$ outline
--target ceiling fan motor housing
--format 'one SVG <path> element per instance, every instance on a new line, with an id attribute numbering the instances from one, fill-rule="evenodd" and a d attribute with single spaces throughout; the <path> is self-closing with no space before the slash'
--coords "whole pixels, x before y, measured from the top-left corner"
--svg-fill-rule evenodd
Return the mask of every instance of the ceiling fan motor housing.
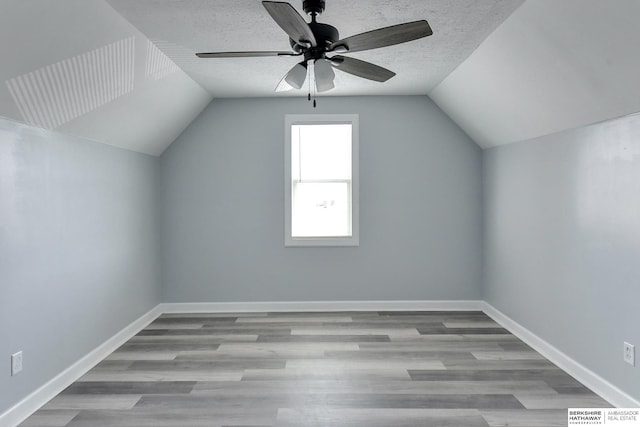
<path id="1" fill-rule="evenodd" d="M 303 9 L 308 15 L 315 14 L 322 14 L 325 8 L 325 0 L 303 0 Z"/>
<path id="2" fill-rule="evenodd" d="M 294 51 L 298 53 L 304 52 L 305 56 L 305 59 L 316 59 L 323 58 L 327 51 L 328 46 L 339 39 L 339 32 L 335 27 L 330 25 L 316 22 L 312 22 L 308 24 L 317 42 L 317 47 L 312 47 L 302 46 L 290 38 L 290 43 Z"/>

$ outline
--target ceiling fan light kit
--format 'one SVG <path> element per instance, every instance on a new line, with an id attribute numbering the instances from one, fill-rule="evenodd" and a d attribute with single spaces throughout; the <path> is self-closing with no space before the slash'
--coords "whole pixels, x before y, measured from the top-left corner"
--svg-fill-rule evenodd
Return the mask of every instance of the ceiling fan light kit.
<path id="1" fill-rule="evenodd" d="M 285 76 L 285 80 L 292 88 L 299 89 L 302 87 L 306 78 L 307 72 L 308 67 L 306 62 L 302 62 L 295 65 Z"/>
<path id="2" fill-rule="evenodd" d="M 333 70 L 332 66 L 329 60 L 321 58 L 314 61 L 314 73 L 316 88 L 319 93 L 328 91 L 334 88 L 334 84 L 335 74 Z"/>
<path id="3" fill-rule="evenodd" d="M 378 82 L 384 82 L 395 76 L 394 72 L 369 62 L 341 55 L 350 53 L 396 45 L 432 35 L 432 30 L 426 20 L 414 21 L 377 29 L 341 39 L 338 30 L 331 25 L 317 22 L 317 18 L 325 9 L 325 0 L 303 0 L 302 5 L 304 12 L 311 17 L 311 22 L 307 22 L 290 3 L 275 1 L 261 1 L 267 12 L 289 37 L 291 51 L 206 52 L 195 54 L 201 58 L 226 58 L 280 56 L 303 56 L 303 60 L 292 67 L 280 81 L 276 87 L 276 92 L 302 88 L 308 74 L 311 75 L 318 93 L 326 92 L 334 88 L 335 75 L 333 68 L 358 77 Z"/>

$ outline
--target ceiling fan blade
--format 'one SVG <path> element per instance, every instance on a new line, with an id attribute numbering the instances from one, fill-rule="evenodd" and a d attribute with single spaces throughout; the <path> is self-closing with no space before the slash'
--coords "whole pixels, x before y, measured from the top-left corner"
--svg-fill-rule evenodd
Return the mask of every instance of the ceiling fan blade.
<path id="1" fill-rule="evenodd" d="M 211 52 L 195 53 L 200 58 L 221 58 L 244 57 L 258 57 L 281 56 L 297 56 L 298 54 L 293 52 L 281 51 L 244 51 L 240 52 Z"/>
<path id="2" fill-rule="evenodd" d="M 317 59 L 314 64 L 314 73 L 316 88 L 318 93 L 329 91 L 335 87 L 334 83 L 335 75 L 330 62 L 326 59 Z"/>
<path id="3" fill-rule="evenodd" d="M 266 10 L 281 28 L 288 34 L 291 39 L 300 44 L 309 44 L 314 47 L 318 44 L 310 27 L 304 19 L 295 9 L 291 4 L 285 2 L 269 1 L 263 1 L 262 3 Z"/>
<path id="4" fill-rule="evenodd" d="M 336 55 L 330 59 L 332 65 L 339 70 L 363 78 L 379 82 L 384 82 L 395 76 L 395 73 L 387 69 L 371 63 L 353 58 L 347 57 L 340 55 Z"/>
<path id="5" fill-rule="evenodd" d="M 433 34 L 431 28 L 426 20 L 420 20 L 382 28 L 352 36 L 335 42 L 330 45 L 329 50 L 338 50 L 345 49 L 349 52 L 354 52 L 385 47 L 410 41 L 429 36 Z"/>

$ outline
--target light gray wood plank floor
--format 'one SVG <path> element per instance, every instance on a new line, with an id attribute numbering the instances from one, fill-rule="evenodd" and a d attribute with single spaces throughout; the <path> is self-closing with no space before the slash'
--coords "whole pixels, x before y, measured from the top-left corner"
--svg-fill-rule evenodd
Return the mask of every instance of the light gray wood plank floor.
<path id="1" fill-rule="evenodd" d="M 300 313 L 173 314 L 160 317 L 25 421 L 23 427 L 201 427 L 251 427 L 316 426 L 320 427 L 501 426 L 566 426 L 567 407 L 610 407 L 609 404 L 480 312 L 366 312 Z"/>

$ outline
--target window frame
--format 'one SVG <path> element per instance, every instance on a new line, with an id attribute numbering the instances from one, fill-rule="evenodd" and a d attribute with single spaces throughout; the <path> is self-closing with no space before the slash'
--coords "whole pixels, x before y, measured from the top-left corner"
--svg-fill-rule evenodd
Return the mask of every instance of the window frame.
<path id="1" fill-rule="evenodd" d="M 285 226 L 284 230 L 285 238 L 285 247 L 359 246 L 359 114 L 353 114 L 287 114 L 284 121 L 285 127 L 285 136 L 284 140 L 285 146 L 284 155 L 285 173 L 284 185 L 285 195 Z M 317 125 L 319 124 L 350 124 L 352 129 L 351 154 L 351 184 L 350 188 L 351 198 L 351 236 L 332 236 L 322 237 L 318 236 L 304 237 L 292 237 L 292 197 L 293 189 L 291 152 L 292 148 L 291 130 L 293 125 Z"/>

